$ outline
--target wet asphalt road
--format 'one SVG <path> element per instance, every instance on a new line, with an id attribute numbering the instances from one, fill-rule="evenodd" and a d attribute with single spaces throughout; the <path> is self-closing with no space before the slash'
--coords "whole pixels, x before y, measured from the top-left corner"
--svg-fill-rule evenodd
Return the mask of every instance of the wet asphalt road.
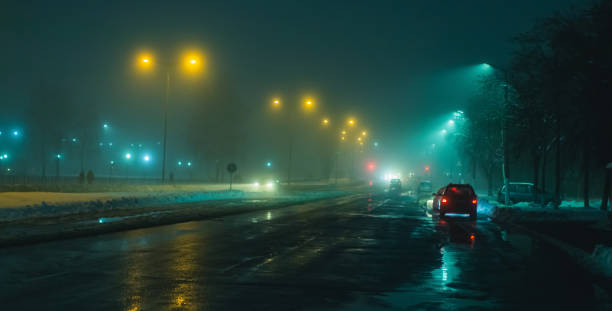
<path id="1" fill-rule="evenodd" d="M 231 216 L 213 220 L 191 222 L 20 247 L 0 249 L 0 304 L 3 310 L 455 310 L 536 310 L 597 309 L 594 289 L 583 273 L 561 253 L 523 234 L 507 231 L 481 216 L 476 223 L 465 219 L 440 219 L 429 214 L 406 197 L 390 198 L 380 195 L 365 194 L 358 197 L 333 199 L 273 210 Z"/>

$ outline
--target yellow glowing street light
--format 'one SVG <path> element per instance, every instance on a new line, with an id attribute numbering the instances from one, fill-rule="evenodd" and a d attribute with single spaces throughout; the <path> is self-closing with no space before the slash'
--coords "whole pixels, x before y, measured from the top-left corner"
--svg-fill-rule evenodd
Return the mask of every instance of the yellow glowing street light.
<path id="1" fill-rule="evenodd" d="M 346 133 L 346 130 L 342 130 L 341 133 L 342 135 L 346 135 L 347 131 Z"/>
<path id="2" fill-rule="evenodd" d="M 362 137 L 358 137 L 357 139 L 358 141 L 362 141 Z"/>
<path id="3" fill-rule="evenodd" d="M 348 125 L 352 127 L 353 126 L 357 123 L 356 122 L 355 120 L 351 118 L 351 120 L 350 118 L 347 122 Z"/>
<path id="4" fill-rule="evenodd" d="M 329 120 L 328 118 L 324 118 L 323 120 L 322 118 L 322 124 L 325 126 L 329 125 Z"/>
<path id="5" fill-rule="evenodd" d="M 345 137 L 343 136 L 341 136 L 341 140 L 344 141 L 345 139 Z"/>
<path id="6" fill-rule="evenodd" d="M 180 55 L 178 62 L 167 62 L 157 63 L 151 53 L 143 52 L 137 54 L 137 66 L 141 71 L 150 70 L 155 67 L 162 67 L 165 72 L 165 97 L 163 109 L 164 113 L 163 130 L 163 136 L 161 182 L 165 183 L 167 149 L 168 115 L 168 111 L 169 107 L 168 102 L 171 72 L 177 69 L 181 69 L 186 72 L 193 73 L 199 73 L 204 65 L 204 57 L 201 53 L 194 50 L 189 50 Z"/>
<path id="7" fill-rule="evenodd" d="M 154 59 L 151 53 L 146 52 L 142 52 L 137 55 L 136 62 L 136 66 L 139 70 L 144 71 L 152 69 L 154 64 Z"/>
<path id="8" fill-rule="evenodd" d="M 366 135 L 367 137 L 367 132 L 366 131 L 362 131 L 361 135 L 365 137 Z"/>
<path id="9" fill-rule="evenodd" d="M 190 73 L 199 73 L 202 69 L 204 65 L 204 57 L 200 52 L 191 50 L 192 51 L 187 51 L 182 54 L 181 58 L 181 62 L 183 71 Z"/>
<path id="10" fill-rule="evenodd" d="M 313 110 L 314 108 L 314 103 L 311 99 L 307 99 L 304 101 L 304 105 L 303 105 L 305 110 L 310 111 L 308 110 Z"/>
<path id="11" fill-rule="evenodd" d="M 280 99 L 276 98 L 275 97 L 272 101 L 272 107 L 276 109 L 279 109 L 281 107 L 281 103 Z"/>

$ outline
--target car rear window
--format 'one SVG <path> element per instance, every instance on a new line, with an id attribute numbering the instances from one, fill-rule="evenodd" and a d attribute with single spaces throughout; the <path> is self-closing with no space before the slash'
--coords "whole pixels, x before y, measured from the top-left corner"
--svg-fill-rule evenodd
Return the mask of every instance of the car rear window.
<path id="1" fill-rule="evenodd" d="M 454 186 L 449 186 L 446 191 L 445 195 L 455 196 L 472 197 L 474 196 L 474 193 L 472 187 L 465 185 L 458 185 Z"/>

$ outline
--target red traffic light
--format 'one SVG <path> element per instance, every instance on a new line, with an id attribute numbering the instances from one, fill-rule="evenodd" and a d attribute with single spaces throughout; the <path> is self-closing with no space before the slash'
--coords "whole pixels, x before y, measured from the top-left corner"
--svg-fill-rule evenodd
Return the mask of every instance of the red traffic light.
<path id="1" fill-rule="evenodd" d="M 367 170 L 371 172 L 375 170 L 376 168 L 376 163 L 372 162 L 368 162 L 367 165 Z"/>

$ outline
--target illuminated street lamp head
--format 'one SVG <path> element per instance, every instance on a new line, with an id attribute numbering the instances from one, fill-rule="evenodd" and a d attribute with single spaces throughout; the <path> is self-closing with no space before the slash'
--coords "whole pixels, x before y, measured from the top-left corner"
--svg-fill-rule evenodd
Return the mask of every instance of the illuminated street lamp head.
<path id="1" fill-rule="evenodd" d="M 357 123 L 356 122 L 355 120 L 351 118 L 352 119 L 348 119 L 347 122 L 347 124 L 352 127 L 353 126 Z"/>
<path id="2" fill-rule="evenodd" d="M 307 111 L 313 110 L 314 108 L 314 102 L 310 99 L 306 99 L 304 102 L 304 109 Z"/>
<path id="3" fill-rule="evenodd" d="M 346 130 L 342 130 L 341 133 L 342 135 L 346 135 L 347 131 L 346 133 Z"/>
<path id="4" fill-rule="evenodd" d="M 58 154 L 56 155 L 57 159 L 61 159 L 61 154 Z"/>
<path id="5" fill-rule="evenodd" d="M 490 69 L 492 66 L 491 65 L 487 63 L 483 63 L 482 66 L 484 69 Z"/>
<path id="6" fill-rule="evenodd" d="M 345 140 L 345 136 L 341 136 L 341 141 L 344 141 Z"/>
<path id="7" fill-rule="evenodd" d="M 132 155 L 130 153 L 126 153 L 125 156 L 126 159 L 131 159 Z"/>
<path id="8" fill-rule="evenodd" d="M 362 130 L 361 135 L 365 137 L 366 135 L 367 137 L 367 131 L 363 131 Z"/>
<path id="9" fill-rule="evenodd" d="M 453 126 L 455 123 L 455 121 L 453 120 L 449 120 L 448 123 L 449 126 Z"/>
<path id="10" fill-rule="evenodd" d="M 194 51 L 189 51 L 183 54 L 183 68 L 185 72 L 192 73 L 199 73 L 202 69 L 203 65 L 203 59 L 202 55 L 198 52 Z"/>
<path id="11" fill-rule="evenodd" d="M 358 141 L 362 141 L 362 137 L 358 137 L 357 139 Z"/>
<path id="12" fill-rule="evenodd" d="M 279 98 L 274 98 L 272 101 L 272 107 L 275 109 L 280 109 L 281 105 L 281 102 Z"/>
<path id="13" fill-rule="evenodd" d="M 325 126 L 329 125 L 329 120 L 328 118 L 325 118 L 322 120 L 322 124 Z"/>
<path id="14" fill-rule="evenodd" d="M 192 166 L 192 163 L 191 162 L 187 162 L 187 166 Z"/>
<path id="15" fill-rule="evenodd" d="M 183 162 L 182 164 L 182 161 L 178 161 L 177 165 L 178 163 L 178 166 L 182 166 Z"/>
<path id="16" fill-rule="evenodd" d="M 445 135 L 447 132 L 446 128 L 445 130 L 444 128 L 441 132 L 442 135 Z"/>
<path id="17" fill-rule="evenodd" d="M 145 155 L 143 158 L 143 159 L 145 162 L 149 162 L 150 160 L 150 156 L 149 155 Z"/>
<path id="18" fill-rule="evenodd" d="M 147 52 L 140 52 L 142 53 L 138 54 L 136 65 L 137 68 L 142 71 L 148 71 L 152 69 L 154 64 L 153 63 L 153 58 L 151 54 Z"/>

